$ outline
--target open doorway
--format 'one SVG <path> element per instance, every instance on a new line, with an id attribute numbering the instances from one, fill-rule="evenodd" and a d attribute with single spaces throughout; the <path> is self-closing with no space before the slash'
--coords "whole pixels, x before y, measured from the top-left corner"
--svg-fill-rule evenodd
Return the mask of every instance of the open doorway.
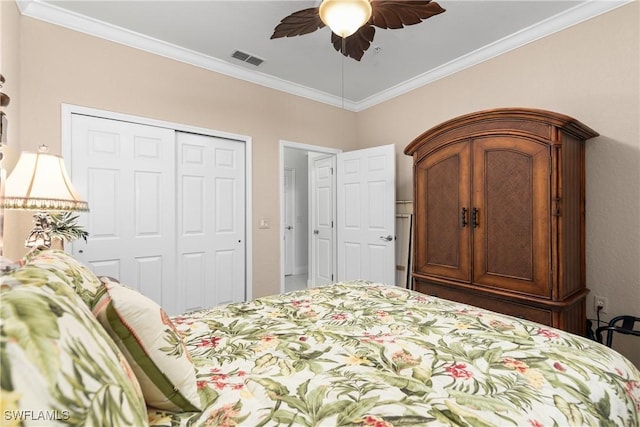
<path id="1" fill-rule="evenodd" d="M 281 293 L 306 288 L 309 281 L 309 238 L 310 234 L 309 215 L 309 158 L 321 154 L 338 154 L 341 150 L 286 141 L 280 141 L 280 154 L 281 228 L 282 232 L 281 251 Z"/>
<path id="2" fill-rule="evenodd" d="M 281 261 L 281 288 L 282 292 L 347 280 L 368 280 L 389 284 L 395 284 L 395 146 L 391 144 L 344 152 L 340 150 L 281 141 L 280 184 L 281 215 L 280 227 L 282 239 L 280 247 Z"/>

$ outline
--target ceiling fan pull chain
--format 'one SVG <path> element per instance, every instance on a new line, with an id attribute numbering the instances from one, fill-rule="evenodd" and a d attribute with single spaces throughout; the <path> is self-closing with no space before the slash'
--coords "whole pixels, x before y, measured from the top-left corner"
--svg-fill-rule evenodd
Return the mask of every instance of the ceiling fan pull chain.
<path id="1" fill-rule="evenodd" d="M 341 107 L 344 111 L 345 108 L 344 93 L 344 67 L 345 61 L 346 43 L 346 38 L 342 36 L 342 44 L 341 53 L 343 54 L 341 60 Z"/>

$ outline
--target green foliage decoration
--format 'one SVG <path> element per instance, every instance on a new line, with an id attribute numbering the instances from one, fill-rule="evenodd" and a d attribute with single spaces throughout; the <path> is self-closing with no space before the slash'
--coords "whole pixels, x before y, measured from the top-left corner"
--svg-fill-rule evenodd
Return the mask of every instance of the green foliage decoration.
<path id="1" fill-rule="evenodd" d="M 51 219 L 50 223 L 51 231 L 51 238 L 57 238 L 63 241 L 70 242 L 75 240 L 82 239 L 86 242 L 89 234 L 83 227 L 77 224 L 78 215 L 75 215 L 71 212 L 63 212 L 59 213 L 54 213 L 50 214 Z"/>

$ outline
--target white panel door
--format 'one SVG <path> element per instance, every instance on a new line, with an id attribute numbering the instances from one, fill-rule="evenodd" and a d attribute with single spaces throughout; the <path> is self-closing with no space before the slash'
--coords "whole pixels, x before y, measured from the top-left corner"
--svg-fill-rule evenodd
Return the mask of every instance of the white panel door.
<path id="1" fill-rule="evenodd" d="M 179 300 L 183 311 L 209 307 L 220 304 L 243 301 L 245 297 L 245 156 L 243 143 L 227 139 L 182 132 L 177 132 L 177 200 L 178 204 L 177 223 L 177 251 L 178 267 L 181 274 L 180 281 L 183 285 L 180 290 Z"/>
<path id="2" fill-rule="evenodd" d="M 337 182 L 338 228 L 337 232 L 338 240 L 337 248 L 338 280 L 349 280 L 360 279 L 376 281 L 391 285 L 395 284 L 395 149 L 394 144 L 337 154 Z"/>
<path id="3" fill-rule="evenodd" d="M 335 177 L 334 173 L 336 160 L 335 155 L 310 157 L 309 161 L 310 181 L 310 227 L 311 233 L 310 238 L 311 246 L 310 261 L 311 271 L 309 277 L 309 287 L 318 286 L 333 282 L 335 278 L 334 270 L 335 262 L 334 250 L 335 240 L 335 206 L 334 199 Z"/>
<path id="4" fill-rule="evenodd" d="M 80 260 L 89 265 L 96 274 L 111 276 L 149 296 L 170 312 L 176 312 L 175 276 L 176 272 L 175 249 L 175 168 L 174 163 L 175 143 L 174 130 L 82 115 L 72 114 L 72 147 L 71 174 L 79 192 L 87 198 L 91 210 L 88 215 L 80 215 L 80 221 L 90 234 L 88 242 L 80 241 L 72 244 L 72 253 Z"/>

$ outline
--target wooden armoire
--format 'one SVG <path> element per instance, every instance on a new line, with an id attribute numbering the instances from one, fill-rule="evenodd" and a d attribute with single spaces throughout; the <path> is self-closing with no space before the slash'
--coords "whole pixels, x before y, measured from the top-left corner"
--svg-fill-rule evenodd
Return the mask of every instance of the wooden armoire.
<path id="1" fill-rule="evenodd" d="M 584 336 L 586 325 L 585 243 L 585 141 L 599 134 L 571 117 L 548 111 L 523 108 L 503 108 L 477 112 L 451 119 L 423 133 L 406 147 L 405 153 L 414 157 L 414 286 L 417 291 L 535 321 Z"/>

